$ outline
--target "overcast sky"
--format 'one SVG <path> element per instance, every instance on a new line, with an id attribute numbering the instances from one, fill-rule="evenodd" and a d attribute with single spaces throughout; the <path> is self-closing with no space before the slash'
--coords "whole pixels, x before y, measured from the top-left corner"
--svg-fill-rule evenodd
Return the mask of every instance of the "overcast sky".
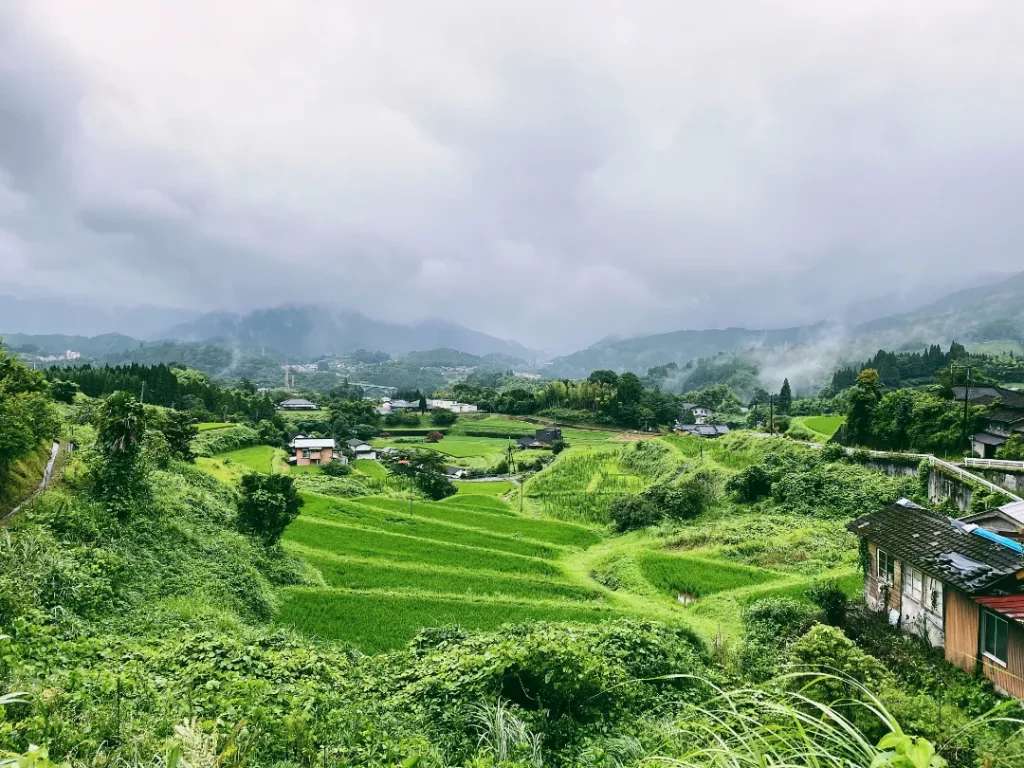
<path id="1" fill-rule="evenodd" d="M 837 315 L 841 308 L 880 298 L 927 297 L 972 275 L 1024 269 L 1021 204 L 1024 194 L 1024 3 L 956 0 L 828 2 L 534 2 L 182 0 L 0 0 L 0 292 L 219 310 L 323 300 L 400 321 L 437 316 L 549 349 L 584 343 L 608 334 L 743 324 L 781 326 Z"/>

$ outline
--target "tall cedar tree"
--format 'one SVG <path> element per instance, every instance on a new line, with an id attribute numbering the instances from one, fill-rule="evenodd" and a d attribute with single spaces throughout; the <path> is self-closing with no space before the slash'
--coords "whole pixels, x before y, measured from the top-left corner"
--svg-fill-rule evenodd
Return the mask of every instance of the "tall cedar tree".
<path id="1" fill-rule="evenodd" d="M 792 404 L 792 394 L 790 384 L 787 377 L 785 378 L 779 393 L 777 405 L 780 413 L 789 414 Z"/>

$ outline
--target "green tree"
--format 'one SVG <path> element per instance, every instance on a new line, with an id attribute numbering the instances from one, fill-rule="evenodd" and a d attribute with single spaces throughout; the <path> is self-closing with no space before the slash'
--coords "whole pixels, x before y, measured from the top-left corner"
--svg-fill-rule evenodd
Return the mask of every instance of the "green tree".
<path id="1" fill-rule="evenodd" d="M 445 473 L 444 457 L 435 451 L 427 450 L 405 450 L 391 453 L 386 460 L 389 469 L 393 474 L 410 478 L 425 495 L 434 500 L 439 500 L 455 494 L 457 490 Z"/>
<path id="2" fill-rule="evenodd" d="M 37 448 L 56 433 L 58 425 L 55 412 L 48 394 L 48 388 L 45 378 L 8 354 L 0 346 L 0 483 L 14 461 Z"/>
<path id="3" fill-rule="evenodd" d="M 451 411 L 438 409 L 431 413 L 431 423 L 436 426 L 445 427 L 453 425 L 457 420 L 457 414 Z"/>
<path id="4" fill-rule="evenodd" d="M 910 431 L 914 421 L 914 396 L 909 390 L 898 390 L 885 394 L 879 402 L 874 414 L 873 423 L 874 438 L 878 447 L 897 450 L 903 450 L 910 445 Z"/>
<path id="5" fill-rule="evenodd" d="M 880 379 L 877 371 L 868 367 L 858 374 L 855 386 L 851 390 L 846 420 L 846 436 L 847 442 L 856 445 L 862 445 L 869 444 L 872 438 L 874 413 L 880 399 Z"/>
<path id="6" fill-rule="evenodd" d="M 132 512 L 148 495 L 145 466 L 141 456 L 146 426 L 145 407 L 128 392 L 119 391 L 107 396 L 98 412 L 97 437 L 96 443 L 98 452 L 94 460 L 91 473 L 95 493 L 122 522 L 128 519 Z"/>
<path id="7" fill-rule="evenodd" d="M 1024 435 L 1019 434 L 1015 434 L 1008 439 L 996 452 L 996 457 L 1001 459 L 1021 461 L 1024 460 Z"/>
<path id="8" fill-rule="evenodd" d="M 273 546 L 278 542 L 285 529 L 298 515 L 303 502 L 295 488 L 293 478 L 283 474 L 266 474 L 252 473 L 243 476 L 240 484 L 241 494 L 238 503 L 238 526 L 240 530 L 257 538 L 266 546 Z"/>
<path id="9" fill-rule="evenodd" d="M 778 409 L 780 413 L 787 414 L 789 413 L 792 405 L 792 392 L 788 378 L 785 378 L 779 393 L 777 403 Z"/>
<path id="10" fill-rule="evenodd" d="M 190 463 L 195 457 L 191 443 L 198 433 L 195 420 L 189 413 L 173 410 L 162 412 L 158 418 L 153 420 L 155 428 L 163 435 L 167 442 L 171 457 Z"/>
<path id="11" fill-rule="evenodd" d="M 76 382 L 63 380 L 56 380 L 51 383 L 51 395 L 56 401 L 70 404 L 74 402 L 75 395 L 80 391 L 80 387 Z"/>

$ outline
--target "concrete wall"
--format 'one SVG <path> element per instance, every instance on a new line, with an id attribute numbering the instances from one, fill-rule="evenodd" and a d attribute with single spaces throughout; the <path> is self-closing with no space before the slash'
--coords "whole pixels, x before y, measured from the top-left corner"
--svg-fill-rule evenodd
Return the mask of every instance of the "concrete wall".
<path id="1" fill-rule="evenodd" d="M 978 467 L 970 466 L 969 471 L 983 477 L 1001 487 L 1018 495 L 1024 495 L 1024 472 L 1013 472 L 1000 469 L 985 469 Z"/>

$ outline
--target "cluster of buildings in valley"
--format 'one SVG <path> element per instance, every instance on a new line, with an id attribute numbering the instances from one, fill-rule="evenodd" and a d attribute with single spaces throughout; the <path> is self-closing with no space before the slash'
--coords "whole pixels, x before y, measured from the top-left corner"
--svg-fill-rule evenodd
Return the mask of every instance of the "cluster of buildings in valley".
<path id="1" fill-rule="evenodd" d="M 426 398 L 425 405 L 427 411 L 442 410 L 458 414 L 479 412 L 477 405 L 444 399 Z M 417 401 L 410 401 L 401 399 L 381 398 L 376 410 L 381 415 L 386 415 L 394 413 L 415 412 L 421 410 L 421 404 Z"/>

